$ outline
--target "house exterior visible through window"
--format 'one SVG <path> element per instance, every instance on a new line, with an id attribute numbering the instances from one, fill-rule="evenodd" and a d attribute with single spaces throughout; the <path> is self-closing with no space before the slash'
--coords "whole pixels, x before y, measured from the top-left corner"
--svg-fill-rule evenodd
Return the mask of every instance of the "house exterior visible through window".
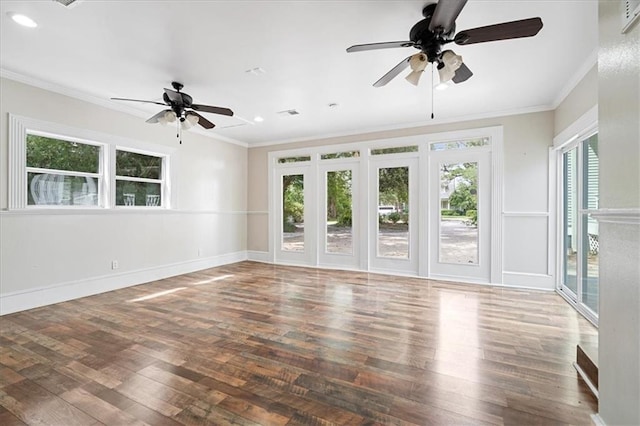
<path id="1" fill-rule="evenodd" d="M 165 162 L 166 157 L 117 149 L 115 164 L 115 206 L 140 206 L 155 207 L 164 206 Z"/>
<path id="2" fill-rule="evenodd" d="M 33 134 L 26 135 L 27 206 L 99 206 L 102 198 L 101 193 L 103 174 L 102 167 L 103 145 L 78 142 Z"/>

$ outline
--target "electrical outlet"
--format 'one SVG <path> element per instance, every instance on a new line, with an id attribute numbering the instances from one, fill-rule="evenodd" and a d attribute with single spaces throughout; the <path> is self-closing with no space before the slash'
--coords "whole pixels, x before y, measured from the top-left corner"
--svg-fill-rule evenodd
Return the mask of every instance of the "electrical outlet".
<path id="1" fill-rule="evenodd" d="M 119 264 L 117 260 L 113 260 L 111 263 L 111 266 L 113 270 L 115 270 L 119 268 Z"/>
<path id="2" fill-rule="evenodd" d="M 202 249 L 200 248 L 198 248 L 198 257 L 201 257 L 202 255 Z"/>

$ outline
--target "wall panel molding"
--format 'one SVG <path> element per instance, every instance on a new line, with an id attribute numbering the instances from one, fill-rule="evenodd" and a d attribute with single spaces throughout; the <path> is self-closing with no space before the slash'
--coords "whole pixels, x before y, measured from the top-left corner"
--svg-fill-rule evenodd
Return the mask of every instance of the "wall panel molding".
<path id="1" fill-rule="evenodd" d="M 627 208 L 621 209 L 608 209 L 604 208 L 599 210 L 590 211 L 591 216 L 602 223 L 614 223 L 621 224 L 640 225 L 640 209 Z"/>

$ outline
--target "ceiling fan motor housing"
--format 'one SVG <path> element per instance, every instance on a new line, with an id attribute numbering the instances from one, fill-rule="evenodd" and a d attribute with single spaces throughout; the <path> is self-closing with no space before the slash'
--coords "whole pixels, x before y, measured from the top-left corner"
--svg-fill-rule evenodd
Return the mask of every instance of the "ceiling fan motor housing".
<path id="1" fill-rule="evenodd" d="M 417 23 L 411 28 L 409 36 L 411 41 L 416 44 L 413 46 L 426 54 L 429 62 L 435 62 L 439 61 L 442 45 L 449 42 L 453 41 L 455 30 L 455 23 L 446 33 L 432 32 L 429 28 L 430 22 L 437 4 L 433 3 L 426 6 L 423 10 L 423 15 L 425 18 Z"/>
<path id="2" fill-rule="evenodd" d="M 193 100 L 191 96 L 185 93 L 179 92 L 181 96 L 182 100 L 181 102 L 176 102 L 169 98 L 169 97 L 165 92 L 163 95 L 163 99 L 166 104 L 170 106 L 170 107 L 175 113 L 178 117 L 182 116 L 184 112 L 184 108 L 191 108 Z"/>

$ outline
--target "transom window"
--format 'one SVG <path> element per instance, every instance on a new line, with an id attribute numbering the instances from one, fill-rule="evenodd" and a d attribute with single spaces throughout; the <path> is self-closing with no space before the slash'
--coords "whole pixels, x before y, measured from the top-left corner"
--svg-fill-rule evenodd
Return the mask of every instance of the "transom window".
<path id="1" fill-rule="evenodd" d="M 438 142 L 430 144 L 430 149 L 433 151 L 452 150 L 465 149 L 469 148 L 485 146 L 490 144 L 490 138 L 485 137 L 483 138 L 478 138 L 466 140 L 461 140 L 442 142 Z"/>
<path id="2" fill-rule="evenodd" d="M 371 150 L 371 155 L 380 155 L 391 154 L 411 152 L 418 152 L 418 145 L 413 145 L 411 146 L 392 147 L 386 148 L 377 148 Z"/>

